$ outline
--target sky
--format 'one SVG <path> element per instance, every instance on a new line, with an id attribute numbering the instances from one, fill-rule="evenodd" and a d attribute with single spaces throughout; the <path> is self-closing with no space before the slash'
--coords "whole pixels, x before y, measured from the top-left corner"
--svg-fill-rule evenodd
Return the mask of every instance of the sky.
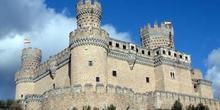
<path id="1" fill-rule="evenodd" d="M 110 37 L 125 41 L 133 42 L 138 45 L 141 45 L 139 29 L 147 24 L 156 22 L 171 21 L 174 28 L 175 50 L 189 54 L 190 54 L 192 59 L 192 68 L 199 68 L 203 73 L 203 78 L 213 82 L 213 89 L 215 98 L 220 100 L 220 39 L 219 35 L 220 27 L 220 0 L 100 0 L 103 9 L 102 28 L 109 32 Z M 43 53 L 43 61 L 45 61 L 49 56 L 54 55 L 61 51 L 68 46 L 69 39 L 68 36 L 70 32 L 76 29 L 75 6 L 78 0 L 0 0 L 0 99 L 14 99 L 15 90 L 14 79 L 14 74 L 21 66 L 21 52 L 23 48 L 32 47 L 41 49 Z M 23 42 L 25 38 L 31 39 L 31 44 L 25 46 Z"/>

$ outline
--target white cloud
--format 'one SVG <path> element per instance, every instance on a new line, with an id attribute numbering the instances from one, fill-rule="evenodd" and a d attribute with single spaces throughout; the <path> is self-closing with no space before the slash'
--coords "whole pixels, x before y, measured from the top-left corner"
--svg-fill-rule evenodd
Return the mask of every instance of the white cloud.
<path id="1" fill-rule="evenodd" d="M 211 81 L 212 81 L 212 83 L 214 95 L 216 99 L 220 99 L 220 49 L 216 49 L 212 51 L 209 55 L 207 61 L 208 66 L 208 70 L 206 75 L 205 78 Z"/>
<path id="2" fill-rule="evenodd" d="M 112 38 L 124 41 L 130 42 L 131 40 L 130 36 L 128 32 L 122 32 L 118 33 L 115 27 L 109 24 L 107 24 L 101 27 L 108 32 L 111 38 Z"/>
<path id="3" fill-rule="evenodd" d="M 5 90 L 0 92 L 0 98 L 13 98 L 13 96 L 9 96 L 6 94 L 13 94 L 14 90 L 13 81 L 14 73 L 20 68 L 21 62 L 21 52 L 24 47 L 30 47 L 37 48 L 41 49 L 43 53 L 43 57 L 44 61 L 50 56 L 55 54 L 68 47 L 69 41 L 68 33 L 75 29 L 76 29 L 76 19 L 67 17 L 68 13 L 68 8 L 65 7 L 61 13 L 54 12 L 54 9 L 47 7 L 43 0 L 1 0 L 0 3 L 0 63 L 0 90 Z M 102 27 L 108 31 L 111 37 L 118 39 L 126 41 L 130 41 L 130 35 L 126 32 L 121 32 L 123 33 L 118 32 L 114 26 L 107 24 Z M 31 39 L 31 44 L 27 45 L 23 44 L 25 38 Z"/>

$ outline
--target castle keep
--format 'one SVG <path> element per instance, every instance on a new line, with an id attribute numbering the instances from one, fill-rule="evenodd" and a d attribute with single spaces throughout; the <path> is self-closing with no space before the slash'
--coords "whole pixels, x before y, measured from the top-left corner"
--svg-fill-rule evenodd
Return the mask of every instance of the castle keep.
<path id="1" fill-rule="evenodd" d="M 213 99 L 212 84 L 211 82 L 203 79 L 202 74 L 200 70 L 191 68 L 191 59 L 190 55 L 180 52 L 175 50 L 174 41 L 174 34 L 171 22 L 162 22 L 159 26 L 156 22 L 153 27 L 149 24 L 140 29 L 140 34 L 142 42 L 141 46 L 128 42 L 112 39 L 106 31 L 100 28 L 102 15 L 102 8 L 100 3 L 96 0 L 79 0 L 76 7 L 77 29 L 69 33 L 69 46 L 59 53 L 51 57 L 46 61 L 41 64 L 42 54 L 41 50 L 37 49 L 27 48 L 23 49 L 21 58 L 22 62 L 21 70 L 15 73 L 15 78 L 16 90 L 15 99 L 21 101 L 25 110 L 71 110 L 75 108 L 82 110 L 83 106 L 87 106 L 96 107 L 100 109 L 104 109 L 111 104 L 115 105 L 118 110 L 124 110 L 129 107 L 132 110 L 144 110 L 169 109 L 178 98 L 185 107 L 191 104 L 195 105 L 201 102 L 209 106 L 210 110 L 220 110 L 220 102 Z"/>

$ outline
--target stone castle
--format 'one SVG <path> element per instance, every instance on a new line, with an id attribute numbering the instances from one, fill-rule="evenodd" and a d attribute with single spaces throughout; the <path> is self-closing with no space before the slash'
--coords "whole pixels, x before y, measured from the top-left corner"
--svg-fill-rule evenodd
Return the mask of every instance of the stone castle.
<path id="1" fill-rule="evenodd" d="M 77 28 L 69 34 L 69 46 L 57 55 L 51 56 L 48 60 L 41 64 L 42 52 L 38 49 L 27 48 L 23 49 L 21 58 L 22 62 L 21 70 L 15 73 L 15 80 L 16 90 L 15 99 L 20 100 L 26 110 L 72 110 L 75 108 L 82 110 L 83 106 L 89 106 L 104 109 L 112 103 L 119 110 L 125 110 L 127 107 L 130 110 L 143 110 L 170 109 L 175 100 L 180 100 L 184 107 L 193 104 L 195 105 L 201 102 L 209 106 L 210 110 L 220 110 L 220 102 L 213 99 L 212 84 L 211 82 L 203 79 L 202 74 L 200 70 L 191 68 L 191 59 L 190 55 L 180 52 L 175 50 L 174 41 L 174 34 L 171 22 L 163 22 L 159 26 L 156 22 L 153 27 L 149 24 L 140 29 L 140 33 L 142 44 L 141 46 L 128 42 L 121 41 L 110 38 L 109 34 L 104 30 L 100 28 L 102 15 L 102 8 L 100 3 L 96 0 L 79 0 L 76 8 Z"/>

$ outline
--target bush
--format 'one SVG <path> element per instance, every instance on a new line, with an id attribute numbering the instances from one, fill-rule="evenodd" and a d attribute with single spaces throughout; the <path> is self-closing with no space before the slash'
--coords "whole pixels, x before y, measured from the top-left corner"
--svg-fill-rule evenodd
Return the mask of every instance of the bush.
<path id="1" fill-rule="evenodd" d="M 182 105 L 180 101 L 178 100 L 177 99 L 173 105 L 171 110 L 182 110 Z"/>
<path id="2" fill-rule="evenodd" d="M 116 107 L 115 106 L 111 104 L 111 105 L 107 107 L 107 110 L 116 110 Z"/>

